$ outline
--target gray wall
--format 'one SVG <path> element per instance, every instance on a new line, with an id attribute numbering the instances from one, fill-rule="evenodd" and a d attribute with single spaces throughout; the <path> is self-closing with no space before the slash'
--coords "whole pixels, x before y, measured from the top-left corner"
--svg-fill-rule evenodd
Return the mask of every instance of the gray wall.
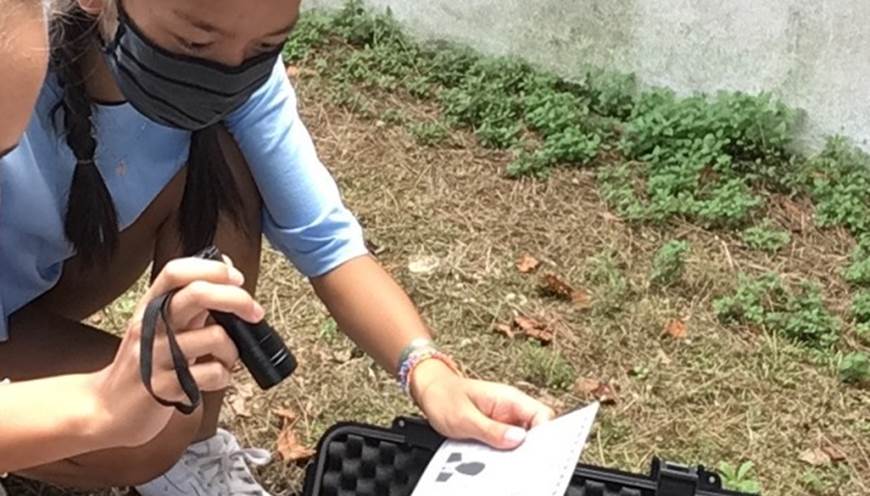
<path id="1" fill-rule="evenodd" d="M 459 41 L 491 54 L 514 54 L 570 75 L 586 63 L 623 72 L 635 72 L 644 84 L 670 87 L 682 93 L 719 90 L 772 91 L 789 104 L 808 112 L 803 134 L 805 143 L 815 147 L 826 134 L 844 134 L 868 150 L 870 143 L 870 0 L 426 0 L 365 0 L 376 8 L 390 7 L 397 18 L 417 36 Z M 305 0 L 306 7 L 343 5 L 343 0 Z"/>

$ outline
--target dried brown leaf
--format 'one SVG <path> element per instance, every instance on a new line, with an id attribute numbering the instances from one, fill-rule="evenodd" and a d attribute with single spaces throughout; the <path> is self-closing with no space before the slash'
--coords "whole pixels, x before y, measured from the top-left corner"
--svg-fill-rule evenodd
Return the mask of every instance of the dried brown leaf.
<path id="1" fill-rule="evenodd" d="M 591 295 L 587 291 L 580 289 L 581 290 L 576 290 L 572 293 L 571 298 L 572 302 L 579 308 L 584 309 L 589 309 L 592 305 Z"/>
<path id="2" fill-rule="evenodd" d="M 502 323 L 494 324 L 493 331 L 497 333 L 505 336 L 510 339 L 512 339 L 515 337 L 515 333 L 511 326 L 507 324 Z"/>
<path id="3" fill-rule="evenodd" d="M 526 336 L 537 340 L 545 345 L 551 344 L 555 336 L 555 329 L 550 325 L 535 319 L 523 316 L 517 316 L 514 320 L 515 326 Z"/>
<path id="4" fill-rule="evenodd" d="M 553 296 L 562 300 L 571 302 L 581 308 L 587 308 L 591 306 L 591 297 L 588 291 L 581 289 L 579 290 L 575 289 L 558 276 L 552 273 L 548 273 L 542 279 L 541 290 L 546 295 Z"/>
<path id="5" fill-rule="evenodd" d="M 836 446 L 832 445 L 828 445 L 820 449 L 829 457 L 832 462 L 841 462 L 847 460 L 847 455 L 843 450 Z"/>
<path id="6" fill-rule="evenodd" d="M 665 327 L 665 333 L 671 337 L 675 339 L 681 340 L 687 338 L 687 326 L 685 322 L 681 319 L 674 319 L 669 322 Z"/>
<path id="7" fill-rule="evenodd" d="M 528 254 L 525 254 L 517 261 L 516 266 L 519 272 L 526 274 L 530 273 L 537 269 L 540 265 L 540 261 Z"/>
<path id="8" fill-rule="evenodd" d="M 543 277 L 542 284 L 543 292 L 548 295 L 554 296 L 567 301 L 572 301 L 575 290 L 568 284 L 556 275 L 552 273 L 548 273 Z"/>
<path id="9" fill-rule="evenodd" d="M 315 450 L 301 444 L 292 428 L 292 424 L 286 424 L 279 434 L 277 441 L 277 449 L 283 461 L 290 463 L 299 463 L 307 461 L 315 455 Z"/>
<path id="10" fill-rule="evenodd" d="M 601 404 L 606 405 L 611 405 L 617 403 L 617 394 L 615 388 L 610 385 L 606 383 L 602 383 L 594 392 L 593 390 L 593 395 Z"/>
<path id="11" fill-rule="evenodd" d="M 832 461 L 830 456 L 822 449 L 818 448 L 807 449 L 798 456 L 799 460 L 813 466 L 820 466 L 829 465 Z"/>
<path id="12" fill-rule="evenodd" d="M 573 388 L 575 393 L 579 395 L 590 395 L 594 393 L 602 384 L 600 380 L 589 378 L 582 378 L 577 380 Z"/>
<path id="13" fill-rule="evenodd" d="M 294 427 L 298 418 L 296 412 L 287 408 L 273 410 L 275 414 L 282 419 L 283 423 L 282 428 L 276 440 L 278 453 L 285 462 L 290 463 L 301 463 L 306 461 L 313 457 L 316 452 L 311 448 L 303 445 L 299 440 L 294 430 Z"/>

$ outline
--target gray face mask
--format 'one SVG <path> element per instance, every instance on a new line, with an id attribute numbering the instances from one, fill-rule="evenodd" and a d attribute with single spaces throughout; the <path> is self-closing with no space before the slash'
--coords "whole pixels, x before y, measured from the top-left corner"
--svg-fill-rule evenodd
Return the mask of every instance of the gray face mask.
<path id="1" fill-rule="evenodd" d="M 114 39 L 104 47 L 109 67 L 120 89 L 129 103 L 145 116 L 163 125 L 193 131 L 199 130 L 219 122 L 250 98 L 252 94 L 268 80 L 281 51 L 280 47 L 274 51 L 251 58 L 238 67 L 232 67 L 202 59 L 172 53 L 148 40 L 128 17 L 119 2 L 119 26 Z"/>

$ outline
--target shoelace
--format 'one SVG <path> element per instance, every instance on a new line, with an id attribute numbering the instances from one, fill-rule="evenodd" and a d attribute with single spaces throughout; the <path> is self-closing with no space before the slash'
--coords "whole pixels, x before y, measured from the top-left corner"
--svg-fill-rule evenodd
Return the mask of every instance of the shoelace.
<path id="1" fill-rule="evenodd" d="M 272 457 L 268 451 L 257 448 L 239 448 L 235 450 L 214 455 L 196 455 L 195 466 L 187 465 L 191 470 L 181 482 L 185 482 L 186 478 L 195 477 L 205 486 L 209 488 L 218 485 L 227 492 L 221 494 L 260 496 L 266 494 L 259 486 L 248 471 L 247 463 L 258 466 L 267 465 Z M 239 488 L 232 485 L 235 478 L 251 488 L 239 492 Z"/>

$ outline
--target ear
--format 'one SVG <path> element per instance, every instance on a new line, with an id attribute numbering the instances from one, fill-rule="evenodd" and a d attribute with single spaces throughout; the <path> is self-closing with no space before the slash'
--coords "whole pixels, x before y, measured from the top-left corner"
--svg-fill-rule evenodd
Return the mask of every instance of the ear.
<path id="1" fill-rule="evenodd" d="M 87 13 L 96 16 L 102 13 L 106 3 L 104 0 L 78 0 L 78 3 L 81 9 Z"/>

